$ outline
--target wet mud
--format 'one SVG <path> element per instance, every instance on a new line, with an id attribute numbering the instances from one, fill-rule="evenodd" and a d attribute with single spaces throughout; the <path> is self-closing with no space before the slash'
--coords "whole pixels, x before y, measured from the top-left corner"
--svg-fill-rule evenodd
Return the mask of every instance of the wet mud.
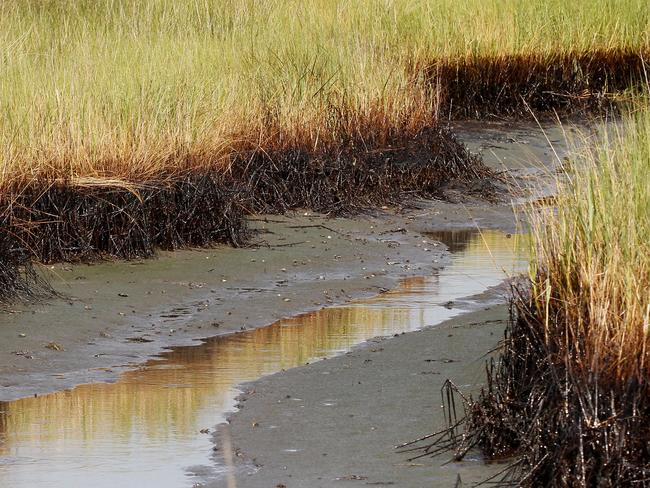
<path id="1" fill-rule="evenodd" d="M 385 209 L 353 218 L 330 218 L 300 210 L 284 217 L 256 216 L 249 222 L 255 234 L 250 247 L 235 249 L 229 247 L 164 253 L 154 260 L 83 265 L 54 265 L 39 269 L 51 280 L 60 298 L 5 308 L 0 329 L 0 477 L 20 487 L 50 479 L 53 486 L 74 486 L 89 465 L 97 472 L 130 472 L 131 465 L 158 481 L 156 467 L 170 485 L 222 483 L 226 464 L 218 451 L 213 459 L 212 429 L 234 408 L 239 384 L 320 358 L 340 355 L 374 337 L 422 329 L 473 308 L 469 302 L 490 306 L 504 297 L 493 293 L 468 301 L 461 299 L 497 284 L 504 278 L 499 267 L 496 283 L 473 279 L 453 266 L 454 253 L 465 254 L 468 242 L 483 245 L 481 234 L 457 234 L 466 229 L 501 229 L 505 235 L 520 229 L 519 205 L 552 191 L 553 166 L 567 153 L 566 128 L 521 126 L 514 129 L 498 122 L 479 127 L 465 124 L 460 137 L 496 171 L 509 171 L 509 183 L 515 183 L 509 200 L 491 203 L 478 199 L 454 203 L 453 194 L 467 189 L 449 187 L 446 201 L 424 200 L 407 209 Z M 451 276 L 463 292 L 441 302 L 431 298 L 431 279 L 455 269 Z M 236 456 L 238 476 L 256 469 L 242 432 L 233 429 L 231 438 L 243 456 Z M 379 304 L 366 314 L 355 308 L 330 308 L 307 315 L 300 314 L 380 294 Z M 493 346 L 468 332 L 466 358 L 474 360 Z M 407 362 L 390 359 L 395 374 L 405 378 L 415 374 L 409 361 L 419 361 L 417 348 Z M 430 422 L 431 395 L 427 393 L 426 407 L 414 400 L 422 422 Z M 336 334 L 318 324 L 345 321 L 356 324 Z M 269 377 L 281 382 L 287 375 L 312 374 L 312 365 Z M 486 321 L 489 338 L 501 329 L 500 317 Z M 408 306 L 419 312 L 404 312 L 398 298 L 411 292 Z M 495 276 L 494 262 L 484 259 L 477 266 Z M 421 278 L 404 281 L 396 293 L 383 293 L 408 276 Z M 464 364 L 443 361 L 441 367 L 465 369 Z M 401 438 L 385 437 L 387 443 L 409 440 L 408 429 Z M 232 421 L 242 418 L 257 411 L 245 407 Z M 436 347 L 446 348 L 444 334 L 433 339 Z M 357 318 L 374 323 L 371 328 L 358 327 Z M 323 486 L 335 478 L 357 475 L 332 473 Z M 294 318 L 259 330 L 278 319 L 298 315 Z M 45 393 L 63 390 L 81 384 L 85 386 L 41 397 Z M 165 453 L 148 452 L 143 446 L 161 448 Z M 361 394 L 359 402 L 372 403 L 372 397 Z M 261 464 L 280 467 L 279 458 Z M 110 444 L 116 438 L 129 441 L 121 446 Z M 421 311 L 434 305 L 435 317 Z M 170 346 L 176 348 L 146 363 Z M 287 354 L 287 362 L 277 361 L 277 354 Z M 233 374 L 213 374 L 221 367 Z M 259 394 L 260 406 L 270 398 Z M 201 346 L 196 341 L 216 336 Z M 457 372 L 439 371 L 442 378 Z M 254 367 L 241 366 L 246 357 Z M 403 395 L 398 387 L 388 395 Z M 514 136 L 503 136 L 506 130 L 514 130 Z M 416 336 L 409 334 L 387 342 Z M 173 456 L 168 451 L 177 441 Z"/>
<path id="2" fill-rule="evenodd" d="M 446 239 L 456 249 L 448 266 L 431 276 L 404 279 L 395 290 L 343 306 L 326 308 L 280 321 L 270 326 L 209 339 L 202 345 L 176 348 L 121 376 L 116 383 L 82 385 L 72 390 L 0 404 L 0 459 L 0 481 L 9 486 L 80 486 L 84 479 L 93 479 L 93 486 L 137 485 L 142 486 L 190 486 L 192 471 L 216 478 L 226 468 L 221 463 L 210 464 L 211 440 L 207 433 L 234 409 L 241 383 L 347 352 L 370 339 L 420 330 L 477 307 L 479 303 L 467 297 L 497 286 L 505 277 L 523 269 L 526 261 L 519 255 L 520 239 L 498 232 L 459 231 L 428 235 L 428 246 Z M 467 360 L 462 350 L 450 351 L 456 359 L 442 358 L 442 363 Z M 297 428 L 302 421 L 289 430 L 300 436 Z"/>

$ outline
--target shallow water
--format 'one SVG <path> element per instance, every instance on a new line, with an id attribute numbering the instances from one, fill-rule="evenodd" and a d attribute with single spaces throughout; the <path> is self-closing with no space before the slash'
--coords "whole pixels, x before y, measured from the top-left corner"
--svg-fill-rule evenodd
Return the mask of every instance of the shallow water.
<path id="1" fill-rule="evenodd" d="M 200 430 L 211 429 L 233 411 L 241 383 L 322 358 L 341 354 L 373 337 L 397 334 L 435 325 L 479 304 L 462 298 L 477 294 L 500 283 L 509 274 L 523 270 L 526 264 L 517 239 L 494 231 L 450 231 L 428 236 L 448 244 L 453 252 L 450 265 L 433 276 L 405 279 L 398 288 L 374 298 L 326 309 L 277 322 L 267 327 L 209 339 L 201 345 L 175 348 L 137 369 L 124 373 L 116 383 L 83 385 L 67 391 L 0 404 L 0 487 L 119 487 L 124 486 L 153 487 L 190 487 L 195 481 L 190 472 L 200 472 L 218 476 L 223 468 L 212 465 L 212 438 Z"/>

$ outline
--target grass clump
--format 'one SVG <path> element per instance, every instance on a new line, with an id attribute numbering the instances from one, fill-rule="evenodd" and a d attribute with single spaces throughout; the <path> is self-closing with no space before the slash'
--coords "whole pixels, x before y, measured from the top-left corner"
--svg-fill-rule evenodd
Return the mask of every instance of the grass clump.
<path id="1" fill-rule="evenodd" d="M 477 400 L 464 399 L 468 415 L 429 441 L 424 454 L 455 447 L 459 459 L 476 446 L 490 459 L 516 456 L 516 460 L 503 472 L 501 482 L 521 486 L 592 487 L 647 486 L 650 473 L 650 255 L 650 113 L 646 110 L 629 118 L 600 149 L 587 153 L 566 175 L 567 179 L 558 198 L 557 208 L 543 210 L 533 226 L 532 262 L 527 286 L 518 286 L 512 304 L 512 316 L 498 360 L 488 366 L 488 382 Z M 456 431 L 464 423 L 464 434 Z"/>
<path id="2" fill-rule="evenodd" d="M 534 229 L 537 246 L 534 251 L 530 278 L 531 288 L 515 302 L 516 313 L 509 330 L 501 363 L 493 372 L 492 382 L 470 414 L 476 432 L 482 430 L 477 442 L 492 456 L 514 452 L 522 455 L 517 470 L 524 486 L 646 486 L 650 470 L 650 347 L 650 177 L 650 115 L 647 110 L 635 116 L 597 152 L 587 156 L 585 168 L 577 167 L 558 204 L 557 213 L 545 216 Z"/>
<path id="3" fill-rule="evenodd" d="M 632 381 L 647 383 L 650 350 L 646 350 L 650 323 L 650 213 L 650 112 L 645 110 L 629 120 L 594 154 L 587 157 L 587 168 L 577 167 L 570 176 L 571 180 L 561 198 L 555 215 L 545 215 L 543 223 L 534 228 L 538 245 L 535 250 L 531 280 L 536 314 L 545 317 L 544 342 L 550 342 L 552 321 L 566 324 L 566 341 L 576 352 L 585 366 L 598 376 L 611 379 L 615 383 L 628 384 Z"/>

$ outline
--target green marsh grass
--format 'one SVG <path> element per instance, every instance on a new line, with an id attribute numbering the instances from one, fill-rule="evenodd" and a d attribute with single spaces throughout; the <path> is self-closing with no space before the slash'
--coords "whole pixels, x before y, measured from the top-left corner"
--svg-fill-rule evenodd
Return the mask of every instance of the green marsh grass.
<path id="1" fill-rule="evenodd" d="M 544 214 L 534 227 L 536 246 L 533 250 L 531 277 L 533 302 L 537 309 L 535 313 L 543 318 L 545 340 L 550 347 L 558 347 L 558 337 L 563 337 L 571 352 L 571 361 L 604 379 L 624 383 L 635 381 L 646 385 L 650 384 L 650 293 L 650 153 L 650 112 L 645 108 L 611 132 L 602 147 L 585 155 L 586 167 L 579 163 L 567 174 L 568 182 L 559 198 L 556 212 Z"/>

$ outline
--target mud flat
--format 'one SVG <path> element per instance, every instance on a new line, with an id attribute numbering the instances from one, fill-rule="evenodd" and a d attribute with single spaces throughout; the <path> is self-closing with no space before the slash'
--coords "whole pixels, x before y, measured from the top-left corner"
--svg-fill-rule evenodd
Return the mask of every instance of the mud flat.
<path id="1" fill-rule="evenodd" d="M 243 351 L 236 348 L 224 357 L 219 341 L 244 342 L 263 355 L 267 352 L 265 330 L 282 329 L 284 321 L 262 330 L 278 319 L 379 294 L 398 285 L 405 276 L 441 276 L 454 260 L 436 230 L 454 231 L 476 227 L 514 232 L 517 228 L 517 204 L 553 191 L 543 177 L 551 173 L 555 151 L 560 158 L 566 151 L 563 130 L 548 125 L 546 136 L 532 125 L 518 129 L 516 137 L 506 137 L 498 123 L 487 134 L 484 127 L 467 127 L 462 139 L 481 153 L 493 168 L 507 170 L 519 188 L 512 194 L 503 193 L 493 202 L 463 197 L 464 188 L 446 188 L 447 201 L 420 201 L 405 209 L 383 209 L 357 217 L 332 219 L 305 211 L 279 216 L 256 216 L 251 223 L 257 232 L 252 245 L 241 249 L 219 248 L 163 254 L 157 259 L 144 262 L 106 263 L 89 266 L 55 265 L 44 270 L 63 297 L 43 303 L 17 305 L 3 314 L 0 341 L 0 477 L 12 486 L 45 486 L 71 486 L 91 476 L 96 486 L 100 479 L 108 486 L 140 479 L 160 486 L 223 483 L 225 466 L 218 454 L 213 466 L 208 460 L 213 446 L 205 433 L 233 410 L 240 383 L 303 364 L 306 359 L 337 356 L 374 337 L 390 334 L 397 321 L 382 329 L 370 329 L 355 337 L 293 358 L 287 365 L 266 369 L 264 357 L 254 360 L 259 367 L 252 373 L 230 377 L 226 394 L 216 396 L 190 372 L 198 370 L 201 377 L 214 378 L 200 365 L 220 364 L 228 357 L 238 359 Z M 482 361 L 478 360 L 498 339 L 502 325 L 492 321 L 479 328 L 477 319 L 465 331 L 429 338 L 432 330 L 402 337 L 422 337 L 420 344 L 444 349 L 414 350 L 402 367 L 386 373 L 382 410 L 397 415 L 412 376 L 466 378 L 459 381 L 470 385 L 480 377 Z M 407 399 L 420 414 L 411 414 L 413 430 L 395 425 L 376 448 L 393 456 L 392 445 L 428 430 L 419 428 L 431 424 L 431 406 L 439 403 L 438 394 L 422 388 L 421 395 Z M 233 417 L 233 440 L 241 443 L 240 474 L 255 484 L 255 462 L 275 470 L 284 460 L 265 459 L 246 447 L 246 422 Z M 363 360 L 366 384 L 348 409 L 370 402 L 383 373 L 367 369 L 379 352 L 371 346 L 334 361 L 347 361 L 367 353 Z M 436 321 L 420 318 L 395 333 L 417 330 L 469 309 L 453 304 L 438 304 Z M 331 472 L 318 482 L 360 481 L 369 474 Z M 462 368 L 461 359 L 438 353 L 453 346 L 467 349 L 462 363 L 472 363 L 462 374 L 444 368 Z M 260 404 L 278 400 L 274 396 L 252 395 L 248 405 Z M 396 365 L 399 348 L 386 357 L 384 366 Z M 489 311 L 488 321 L 501 320 L 503 310 Z M 483 283 L 477 290 L 467 289 L 453 300 L 485 290 Z M 313 375 L 311 365 L 289 373 Z M 495 303 L 493 294 L 476 303 L 486 306 Z M 473 283 L 461 273 L 454 277 L 461 283 Z M 228 371 L 246 371 L 226 361 Z M 239 415 L 260 415 L 247 407 Z M 283 372 L 268 381 L 285 381 Z M 160 371 L 177 372 L 178 376 L 167 377 Z M 174 345 L 159 358 L 144 362 Z M 292 330 L 303 327 L 289 319 Z M 106 475 L 120 472 L 119 481 Z M 324 387 L 330 383 L 319 381 L 314 388 Z M 269 418 L 255 421 L 260 428 Z M 81 384 L 87 384 L 69 391 L 59 391 Z M 26 398 L 58 391 L 50 396 Z M 367 469 L 362 463 L 349 468 Z M 115 385 L 94 383 L 118 381 Z M 547 138 L 556 144 L 552 151 Z"/>
<path id="2" fill-rule="evenodd" d="M 258 232 L 249 247 L 235 249 L 224 246 L 211 249 L 165 253 L 153 260 L 82 265 L 57 264 L 42 269 L 62 297 L 38 303 L 18 303 L 2 311 L 0 333 L 0 400 L 9 400 L 71 387 L 81 383 L 112 380 L 124 369 L 140 363 L 169 346 L 191 344 L 202 338 L 269 324 L 280 318 L 373 294 L 394 286 L 402 276 L 426 275 L 445 264 L 446 254 L 442 247 L 422 243 L 425 231 L 471 227 L 496 228 L 511 232 L 517 228 L 512 202 L 529 199 L 531 190 L 542 196 L 553 189 L 545 181 L 555 157 L 550 141 L 560 157 L 567 153 L 566 131 L 574 130 L 572 124 L 563 129 L 551 123 L 544 126 L 545 134 L 533 124 L 484 123 L 479 125 L 467 122 L 459 126 L 461 139 L 475 152 L 479 152 L 493 169 L 508 171 L 522 191 L 510 197 L 504 193 L 496 203 L 463 197 L 463 188 L 447 188 L 447 201 L 416 201 L 417 208 L 378 211 L 353 218 L 332 218 L 303 211 L 285 216 L 255 217 L 251 225 Z"/>
<path id="3" fill-rule="evenodd" d="M 409 461 L 409 455 L 396 453 L 392 446 L 418 437 L 445 423 L 440 390 L 445 379 L 452 378 L 466 390 L 476 392 L 484 382 L 484 356 L 501 338 L 508 310 L 502 305 L 465 314 L 435 327 L 385 340 L 377 339 L 346 355 L 264 378 L 247 388 L 247 393 L 241 397 L 241 409 L 230 420 L 229 426 L 215 434 L 215 444 L 223 446 L 224 432 L 229 431 L 235 450 L 237 487 L 248 488 L 284 486 L 295 488 L 349 486 L 453 487 L 460 476 L 464 483 L 481 481 L 503 469 L 499 464 L 486 465 L 476 454 L 459 463 L 448 463 L 449 457 Z M 227 487 L 227 477 L 205 484 L 211 487 Z"/>
<path id="4" fill-rule="evenodd" d="M 262 218 L 256 224 L 260 230 L 259 245 L 243 249 L 222 248 L 179 252 L 146 262 L 107 263 L 93 266 L 56 265 L 48 269 L 57 288 L 67 298 L 52 300 L 46 303 L 17 305 L 3 314 L 0 347 L 0 400 L 9 400 L 68 388 L 77 384 L 115 379 L 121 371 L 140 363 L 171 345 L 190 345 L 202 338 L 267 325 L 280 318 L 365 296 L 371 296 L 396 285 L 400 277 L 429 274 L 446 263 L 448 254 L 444 248 L 421 234 L 430 227 L 421 223 L 417 215 L 426 214 L 432 230 L 436 221 L 467 226 L 467 212 L 496 225 L 511 220 L 511 210 L 506 207 L 470 208 L 430 204 L 409 216 L 384 214 L 374 217 L 330 220 L 321 216 L 270 217 L 268 223 Z"/>

